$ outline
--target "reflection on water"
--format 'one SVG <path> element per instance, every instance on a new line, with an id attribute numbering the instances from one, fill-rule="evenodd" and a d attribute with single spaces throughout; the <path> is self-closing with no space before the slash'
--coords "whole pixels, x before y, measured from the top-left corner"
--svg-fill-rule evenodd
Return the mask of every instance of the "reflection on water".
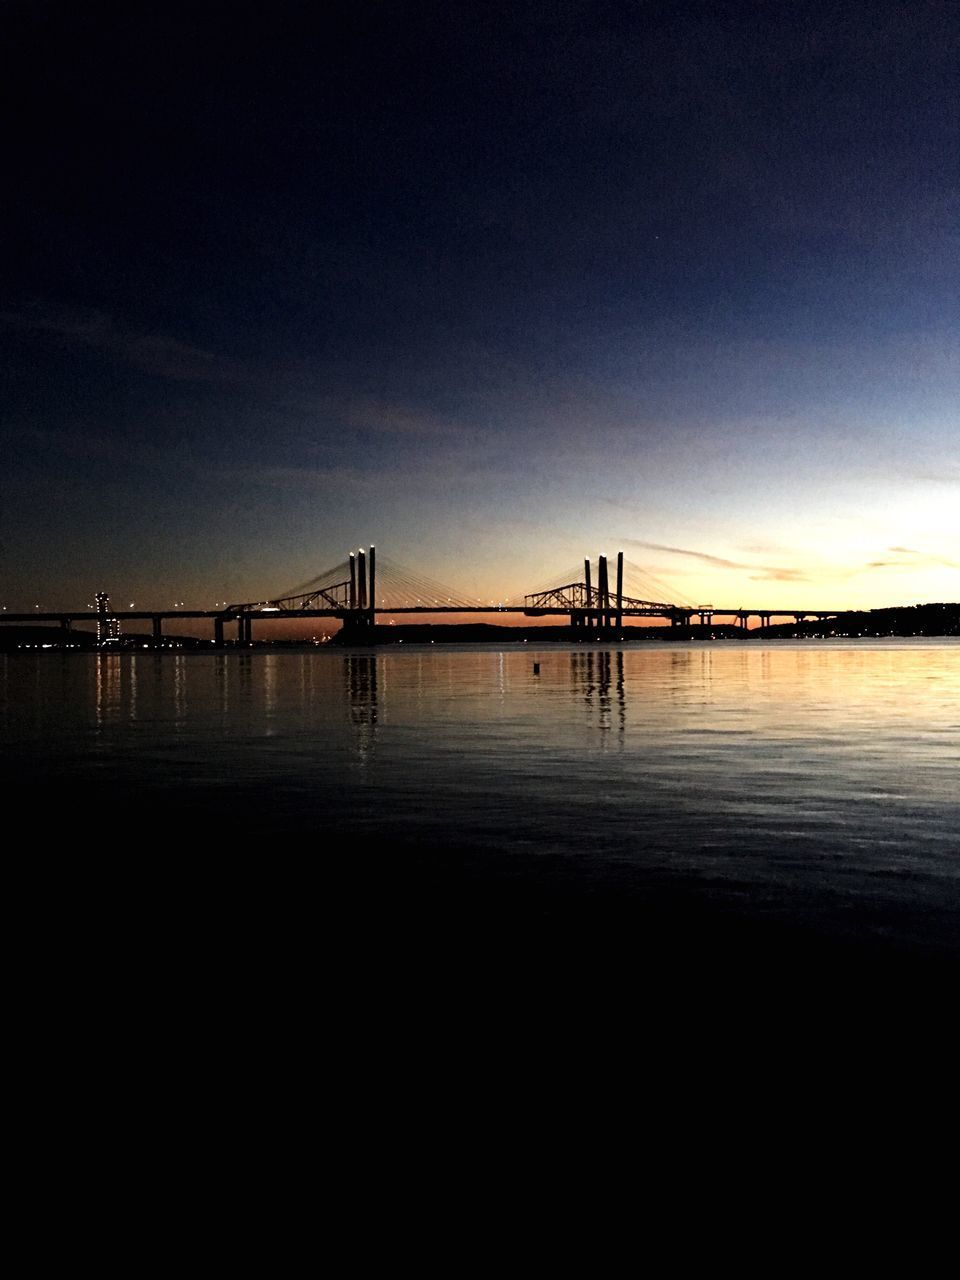
<path id="1" fill-rule="evenodd" d="M 348 655 L 344 660 L 345 682 L 348 693 L 350 713 L 353 723 L 358 726 L 375 726 L 377 722 L 378 690 L 377 675 L 377 657 L 373 655 Z"/>
<path id="2" fill-rule="evenodd" d="M 827 898 L 840 917 L 869 901 L 909 903 L 928 932 L 946 931 L 947 901 L 956 902 L 960 864 L 960 643 L 948 641 L 751 643 L 486 649 L 436 646 L 354 651 L 60 655 L 16 655 L 0 662 L 0 713 L 5 771 L 14 786 L 104 786 L 107 806 L 134 788 L 159 788 L 166 813 L 188 796 L 217 824 L 235 823 L 243 801 L 245 829 L 363 833 L 384 841 L 516 851 L 650 867 L 758 898 L 779 911 Z"/>
<path id="3" fill-rule="evenodd" d="M 185 659 L 180 653 L 173 654 L 173 688 L 174 722 L 178 730 L 183 727 L 187 712 L 187 696 L 186 692 L 187 678 L 187 667 Z"/>
<path id="4" fill-rule="evenodd" d="M 378 657 L 372 654 L 346 655 L 344 662 L 344 678 L 347 691 L 350 719 L 356 730 L 356 751 L 361 764 L 366 762 L 375 745 L 378 716 Z"/>
<path id="5" fill-rule="evenodd" d="M 582 695 L 584 703 L 590 712 L 596 710 L 600 730 L 609 731 L 613 724 L 613 708 L 615 702 L 618 737 L 622 745 L 626 724 L 626 698 L 624 674 L 624 652 L 619 649 L 612 653 L 608 650 L 579 652 L 575 651 L 569 655 L 573 689 Z M 611 697 L 611 684 L 614 691 Z"/>
<path id="6" fill-rule="evenodd" d="M 864 733 L 882 753 L 893 729 L 929 747 L 938 735 L 954 735 L 960 721 L 960 646 L 950 642 L 920 644 L 898 646 L 777 648 L 756 644 L 627 649 L 479 650 L 437 647 L 367 653 L 114 654 L 4 657 L 0 670 L 2 709 L 9 726 L 22 729 L 33 719 L 39 732 L 57 735 L 83 715 L 88 693 L 91 723 L 97 727 L 120 726 L 148 717 L 158 726 L 180 723 L 202 733 L 215 707 L 217 722 L 231 719 L 249 735 L 281 734 L 304 718 L 323 718 L 325 732 L 336 734 L 337 706 L 354 729 L 376 728 L 380 722 L 421 721 L 425 733 L 459 726 L 467 750 L 473 729 L 507 718 L 521 734 L 532 729 L 563 739 L 577 734 L 571 708 L 578 705 L 590 712 L 587 722 L 606 735 L 614 730 L 636 749 L 653 735 L 729 732 L 797 739 L 819 731 L 826 743 Z M 560 694 L 573 693 L 567 712 Z"/>
<path id="7" fill-rule="evenodd" d="M 123 707 L 122 698 L 123 687 L 122 680 L 124 664 L 120 654 L 98 653 L 95 657 L 96 705 L 96 723 L 98 728 L 102 728 L 105 722 L 121 714 L 135 720 L 135 698 L 128 711 Z"/>

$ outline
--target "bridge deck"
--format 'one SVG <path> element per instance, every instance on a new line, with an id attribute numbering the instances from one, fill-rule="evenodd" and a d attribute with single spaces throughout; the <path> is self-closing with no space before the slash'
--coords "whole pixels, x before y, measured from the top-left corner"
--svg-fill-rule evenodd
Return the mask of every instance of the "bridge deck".
<path id="1" fill-rule="evenodd" d="M 360 611 L 340 608 L 292 610 L 254 608 L 238 611 L 177 609 L 173 610 L 130 610 L 113 612 L 109 616 L 128 621 L 144 621 L 180 619 L 218 619 L 225 623 L 236 621 L 239 614 L 259 620 L 305 618 L 347 618 L 360 615 Z M 620 612 L 625 617 L 671 617 L 675 616 L 738 617 L 827 618 L 837 616 L 843 610 L 807 608 L 719 608 L 701 609 L 684 606 L 611 609 L 612 613 Z M 460 606 L 420 605 L 376 608 L 374 615 L 384 616 L 438 614 L 513 614 L 531 617 L 550 616 L 569 616 L 571 608 L 553 607 L 530 608 L 520 605 Z M 77 622 L 96 623 L 100 615 L 95 611 L 59 611 L 0 612 L 0 623 Z M 579 608 L 578 613 L 588 612 Z"/>

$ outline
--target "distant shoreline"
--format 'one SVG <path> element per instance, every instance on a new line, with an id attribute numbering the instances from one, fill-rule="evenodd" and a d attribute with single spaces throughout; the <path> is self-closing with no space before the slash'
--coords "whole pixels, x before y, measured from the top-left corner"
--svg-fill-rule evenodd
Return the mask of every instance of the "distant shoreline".
<path id="1" fill-rule="evenodd" d="M 363 632 L 344 627 L 328 642 L 338 647 L 408 643 L 625 643 L 686 642 L 692 640 L 738 640 L 868 638 L 927 636 L 945 638 L 960 636 L 960 605 L 943 607 L 952 611 L 935 617 L 903 619 L 899 628 L 871 615 L 847 615 L 828 624 L 817 621 L 783 624 L 747 630 L 730 624 L 677 626 L 628 626 L 607 631 L 566 626 L 513 627 L 490 624 L 412 624 L 374 627 Z"/>
<path id="2" fill-rule="evenodd" d="M 407 644 L 625 643 L 636 644 L 703 640 L 747 642 L 781 639 L 863 639 L 924 637 L 933 638 L 960 638 L 960 603 L 908 606 L 839 614 L 834 618 L 787 622 L 748 630 L 732 624 L 666 626 L 625 626 L 607 631 L 566 625 L 525 627 L 480 623 L 407 623 L 358 627 L 347 623 L 327 640 L 271 638 L 266 634 L 241 647 L 230 640 L 220 649 L 210 640 L 193 636 L 165 635 L 161 651 L 197 652 L 328 647 L 359 647 Z M 97 649 L 95 633 L 75 628 L 65 634 L 56 627 L 0 625 L 0 652 L 35 651 L 74 652 L 157 652 L 150 635 L 128 635 L 106 649 Z"/>

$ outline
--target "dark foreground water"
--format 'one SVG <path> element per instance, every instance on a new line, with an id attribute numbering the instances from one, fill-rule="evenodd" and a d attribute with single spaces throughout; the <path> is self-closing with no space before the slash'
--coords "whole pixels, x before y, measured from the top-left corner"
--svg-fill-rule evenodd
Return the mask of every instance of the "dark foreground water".
<path id="1" fill-rule="evenodd" d="M 699 965 L 734 954 L 755 963 L 808 953 L 949 966 L 960 952 L 960 642 L 890 641 L 482 648 L 442 647 L 198 655 L 13 655 L 0 658 L 0 729 L 9 807 L 24 825 L 10 846 L 21 859 L 69 865 L 71 892 L 113 894 L 133 867 L 150 867 L 158 894 L 185 903 L 194 889 L 203 911 L 244 917 L 235 927 L 254 937 L 268 914 L 278 936 L 286 917 L 341 935 L 347 948 L 424 943 L 499 957 L 517 952 L 575 955 L 612 945 L 636 961 L 695 955 Z M 129 887 L 134 898 L 153 892 L 141 875 Z M 109 853 L 115 870 L 104 879 L 100 859 Z"/>

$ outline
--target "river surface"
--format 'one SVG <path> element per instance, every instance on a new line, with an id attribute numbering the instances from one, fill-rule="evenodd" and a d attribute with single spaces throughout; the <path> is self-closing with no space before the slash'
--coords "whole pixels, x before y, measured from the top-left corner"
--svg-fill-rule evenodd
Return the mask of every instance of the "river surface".
<path id="1" fill-rule="evenodd" d="M 303 651 L 109 655 L 16 654 L 0 657 L 0 728 L 7 794 L 28 825 L 23 848 L 69 850 L 80 832 L 130 856 L 157 840 L 179 857 L 251 856 L 274 866 L 305 859 L 318 868 L 355 863 L 402 892 L 407 870 L 416 884 L 443 884 L 447 908 L 549 912 L 531 886 L 548 883 L 565 921 L 575 921 L 584 902 L 642 900 L 649 912 L 662 900 L 675 918 L 704 909 L 836 937 L 883 942 L 946 958 L 960 950 L 960 641 L 919 639 L 879 641 L 735 642 L 634 645 L 403 646 L 353 651 L 327 647 Z"/>

